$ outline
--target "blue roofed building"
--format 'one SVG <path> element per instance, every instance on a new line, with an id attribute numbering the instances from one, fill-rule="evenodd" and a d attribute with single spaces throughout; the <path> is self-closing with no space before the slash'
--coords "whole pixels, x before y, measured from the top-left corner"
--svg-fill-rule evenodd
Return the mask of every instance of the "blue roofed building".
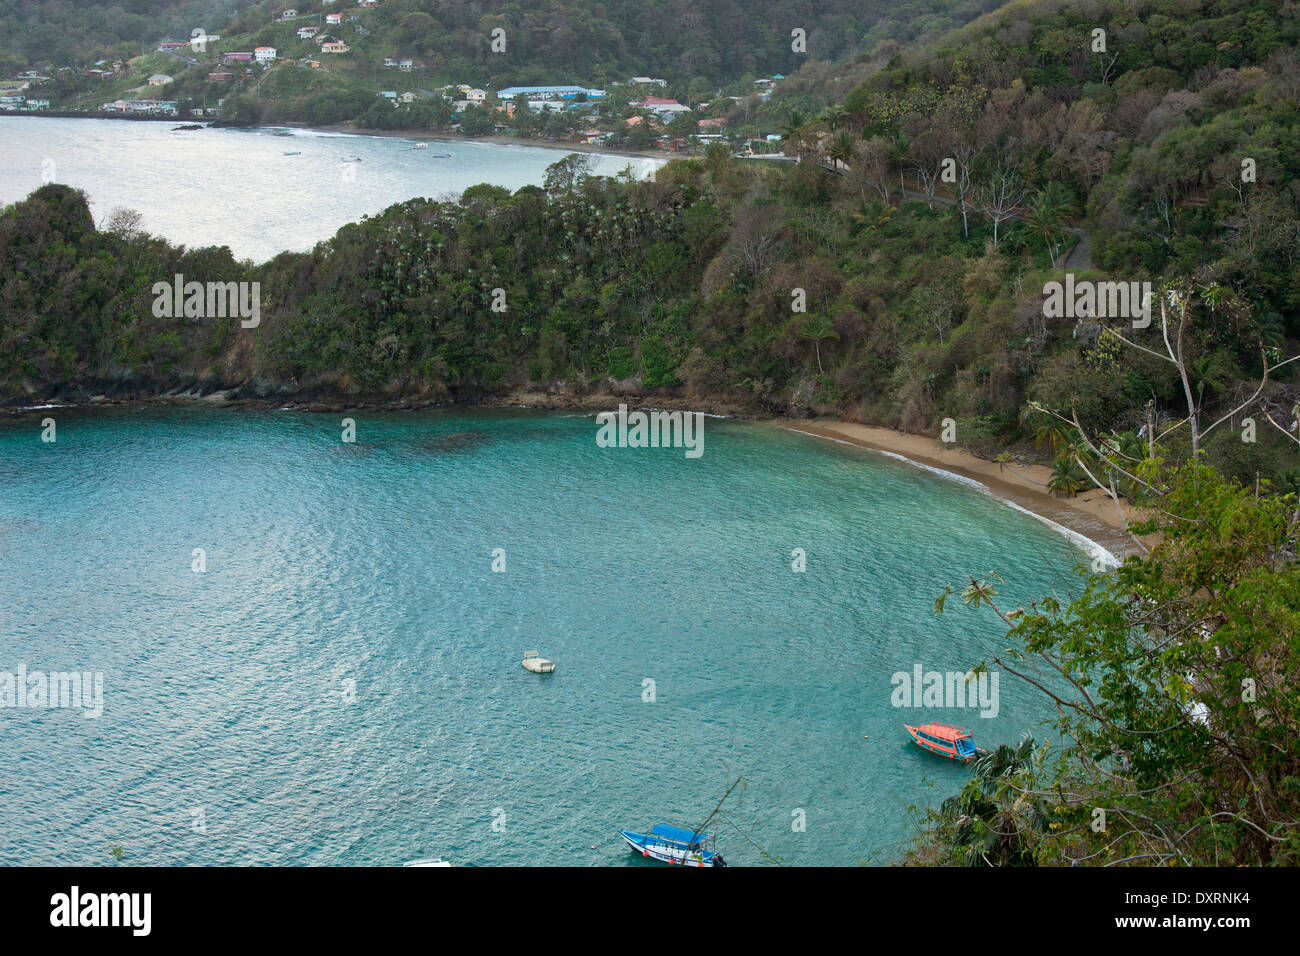
<path id="1" fill-rule="evenodd" d="M 511 87 L 497 91 L 497 98 L 504 101 L 513 100 L 516 96 L 523 94 L 530 100 L 568 100 L 576 98 L 581 95 L 589 99 L 603 98 L 606 94 L 604 90 L 590 89 L 574 85 L 556 85 L 554 86 L 527 86 Z"/>

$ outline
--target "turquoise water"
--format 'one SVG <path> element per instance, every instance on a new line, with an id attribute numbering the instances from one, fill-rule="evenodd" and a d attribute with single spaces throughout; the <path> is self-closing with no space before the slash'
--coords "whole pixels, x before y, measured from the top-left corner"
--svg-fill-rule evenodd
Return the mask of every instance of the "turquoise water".
<path id="1" fill-rule="evenodd" d="M 1043 697 L 1003 674 L 997 718 L 965 710 L 891 708 L 891 674 L 912 669 L 964 670 L 997 644 L 994 618 L 958 607 L 937 618 L 931 607 L 943 584 L 997 569 L 1011 598 L 1073 587 L 1082 553 L 1050 528 L 970 488 L 880 456 L 770 427 L 708 419 L 704 457 L 689 461 L 679 449 L 598 449 L 592 417 L 519 411 L 358 413 L 356 444 L 341 443 L 340 416 L 248 410 L 52 409 L 0 423 L 0 669 L 102 671 L 105 712 L 96 720 L 66 709 L 0 709 L 0 864 L 105 864 L 114 845 L 131 864 L 389 864 L 434 855 L 462 864 L 637 865 L 613 830 L 701 821 L 737 775 L 744 779 L 713 828 L 732 863 L 762 863 L 762 850 L 793 865 L 888 862 L 909 836 L 908 805 L 934 805 L 960 788 L 966 769 L 915 749 L 901 727 L 920 716 L 972 725 L 982 745 L 1013 740 L 1051 717 Z M 530 647 L 558 662 L 553 676 L 531 675 L 518 665 Z M 57 418 L 57 442 L 40 442 L 43 416 Z M 807 550 L 807 572 L 791 571 L 793 548 Z M 193 549 L 206 550 L 206 573 L 192 571 Z M 505 572 L 492 572 L 495 548 L 505 549 Z"/>
<path id="2" fill-rule="evenodd" d="M 0 116 L 0 205 L 23 199 L 47 180 L 85 189 L 97 224 L 118 207 L 140 211 L 146 231 L 189 246 L 229 246 L 237 257 L 263 261 L 285 250 L 304 251 L 331 237 L 344 225 L 414 197 L 447 198 L 484 181 L 512 189 L 543 183 L 546 168 L 571 150 L 473 142 L 432 142 L 426 150 L 414 150 L 411 139 L 284 129 L 228 129 L 174 130 L 187 121 L 165 122 Z M 638 158 L 594 156 L 592 172 L 612 176 L 630 164 L 640 177 L 662 163 Z"/>

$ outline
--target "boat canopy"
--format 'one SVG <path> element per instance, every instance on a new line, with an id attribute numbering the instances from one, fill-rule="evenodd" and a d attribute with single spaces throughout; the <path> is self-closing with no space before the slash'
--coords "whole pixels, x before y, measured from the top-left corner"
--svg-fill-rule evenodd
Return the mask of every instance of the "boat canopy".
<path id="1" fill-rule="evenodd" d="M 953 742 L 964 737 L 971 737 L 974 733 L 967 729 L 943 723 L 928 723 L 915 728 L 921 733 L 943 741 Z"/>
<path id="2" fill-rule="evenodd" d="M 711 838 L 706 835 L 692 830 L 674 826 L 661 824 L 655 826 L 649 831 L 649 835 L 690 846 L 700 843 Z"/>

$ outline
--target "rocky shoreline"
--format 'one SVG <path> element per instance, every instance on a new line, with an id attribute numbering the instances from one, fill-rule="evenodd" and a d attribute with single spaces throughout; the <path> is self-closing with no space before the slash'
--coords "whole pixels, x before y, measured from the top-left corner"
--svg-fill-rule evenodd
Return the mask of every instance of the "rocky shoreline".
<path id="1" fill-rule="evenodd" d="M 728 418 L 751 419 L 787 417 L 777 410 L 723 396 L 687 396 L 655 393 L 641 389 L 580 391 L 565 387 L 530 387 L 501 390 L 473 390 L 458 395 L 448 392 L 391 396 L 365 393 L 346 397 L 320 390 L 272 387 L 251 383 L 237 387 L 206 390 L 198 387 L 178 388 L 162 391 L 111 389 L 96 393 L 82 391 L 68 395 L 0 399 L 0 415 L 15 416 L 50 408 L 206 406 L 221 408 L 288 409 L 309 412 L 333 412 L 350 410 L 415 411 L 441 408 L 524 407 L 542 410 L 606 410 L 624 404 L 634 407 L 697 411 Z"/>

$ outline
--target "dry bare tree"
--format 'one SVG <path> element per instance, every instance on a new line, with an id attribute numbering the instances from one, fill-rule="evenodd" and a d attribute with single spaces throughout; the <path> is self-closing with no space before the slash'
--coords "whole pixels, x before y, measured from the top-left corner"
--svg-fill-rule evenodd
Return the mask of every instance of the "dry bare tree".
<path id="1" fill-rule="evenodd" d="M 976 190 L 975 201 L 980 210 L 994 223 L 993 245 L 996 249 L 999 241 L 1000 224 L 1015 217 L 1027 199 L 1027 190 L 1016 174 L 1004 166 L 999 166 L 982 186 Z"/>
<path id="2" fill-rule="evenodd" d="M 1300 358 L 1300 354 L 1280 361 L 1279 351 L 1261 347 L 1262 372 L 1255 390 L 1207 426 L 1203 426 L 1204 396 L 1192 388 L 1192 363 L 1187 341 L 1193 318 L 1193 306 L 1199 301 L 1212 314 L 1240 307 L 1227 290 L 1215 283 L 1201 286 L 1192 278 L 1159 290 L 1161 348 L 1149 348 L 1110 326 L 1103 326 L 1100 335 L 1111 336 L 1126 346 L 1174 366 L 1187 408 L 1187 416 L 1174 419 L 1160 431 L 1154 403 L 1148 403 L 1145 431 L 1146 459 L 1155 459 L 1157 443 L 1186 427 L 1193 460 L 1201 454 L 1203 442 L 1217 427 L 1229 422 L 1259 401 L 1272 374 Z M 1035 402 L 1030 404 L 1033 409 L 1067 424 L 1080 443 L 1073 448 L 1073 459 L 1093 484 L 1113 500 L 1123 529 L 1143 554 L 1148 552 L 1146 545 L 1131 531 L 1116 485 L 1116 475 L 1121 475 L 1157 497 L 1165 490 L 1138 475 L 1142 460 L 1124 453 L 1117 438 L 1092 435 L 1073 408 L 1068 415 Z M 1271 424 L 1300 444 L 1300 439 L 1278 423 L 1265 410 Z M 1091 466 L 1084 456 L 1085 450 L 1094 457 Z"/>
<path id="3" fill-rule="evenodd" d="M 890 188 L 888 180 L 891 149 L 890 141 L 879 135 L 868 140 L 859 141 L 856 146 L 856 158 L 855 167 L 859 169 L 875 187 L 880 194 L 882 202 L 888 203 L 890 198 Z"/>

